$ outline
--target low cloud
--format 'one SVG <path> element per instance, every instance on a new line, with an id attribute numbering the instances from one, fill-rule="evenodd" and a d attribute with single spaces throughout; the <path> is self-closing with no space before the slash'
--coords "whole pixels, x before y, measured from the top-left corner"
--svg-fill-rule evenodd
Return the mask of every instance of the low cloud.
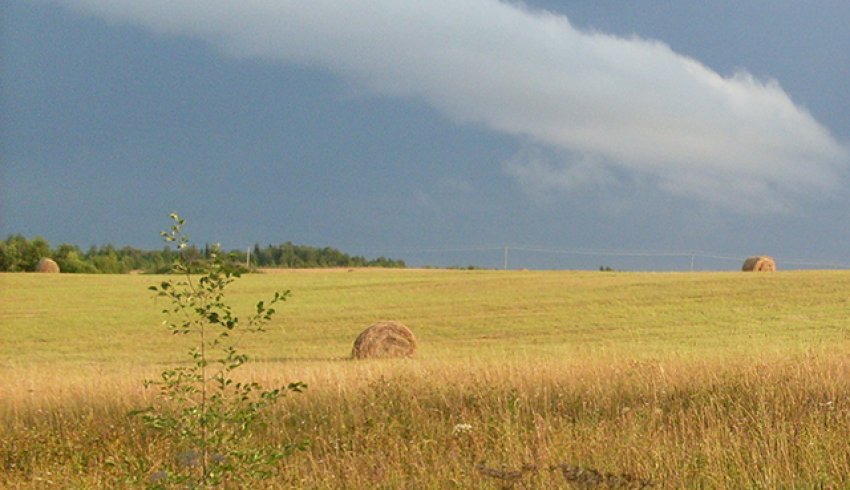
<path id="1" fill-rule="evenodd" d="M 787 209 L 800 199 L 834 191 L 848 164 L 848 151 L 803 108 L 796 105 L 775 80 L 757 80 L 745 72 L 726 77 L 654 40 L 625 38 L 575 29 L 567 17 L 495 0 L 360 1 L 306 0 L 70 0 L 65 4 L 107 20 L 142 25 L 159 33 L 203 39 L 232 57 L 258 58 L 322 68 L 380 95 L 421 98 L 456 122 L 477 124 L 517 137 L 563 157 L 553 162 L 511 162 L 508 172 L 527 182 L 537 181 L 567 192 L 596 182 L 611 169 L 649 181 L 664 192 L 750 213 Z"/>

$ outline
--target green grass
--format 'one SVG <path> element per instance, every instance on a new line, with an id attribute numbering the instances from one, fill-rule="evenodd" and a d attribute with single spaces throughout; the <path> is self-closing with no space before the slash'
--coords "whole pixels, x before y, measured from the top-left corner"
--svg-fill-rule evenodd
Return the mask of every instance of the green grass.
<path id="1" fill-rule="evenodd" d="M 593 475 L 611 474 L 621 483 L 647 478 L 661 488 L 847 488 L 850 484 L 850 358 L 850 272 L 795 271 L 770 274 L 395 270 L 285 271 L 245 276 L 234 284 L 229 298 L 246 314 L 255 302 L 281 289 L 292 289 L 293 297 L 281 306 L 268 332 L 242 345 L 256 360 L 244 373 L 268 386 L 302 379 L 310 385 L 306 393 L 289 397 L 275 409 L 270 427 L 257 440 L 280 443 L 310 439 L 310 448 L 287 459 L 276 488 L 510 488 L 605 488 L 593 483 Z M 163 441 L 126 415 L 128 410 L 148 404 L 153 393 L 142 389 L 142 380 L 187 357 L 184 350 L 161 324 L 164 304 L 145 289 L 162 278 L 154 276 L 111 276 L 0 274 L 0 488 L 76 488 L 137 487 L 169 452 Z M 380 318 L 401 320 L 415 332 L 421 344 L 415 360 L 347 361 L 354 337 Z"/>
<path id="2" fill-rule="evenodd" d="M 420 355 L 425 358 L 489 358 L 510 355 L 543 357 L 586 356 L 652 357 L 687 356 L 720 356 L 770 352 L 791 352 L 847 344 L 847 313 L 850 308 L 850 272 L 786 272 L 771 274 L 715 273 L 647 273 L 359 270 L 305 271 L 247 275 L 233 285 L 230 297 L 238 311 L 249 312 L 254 302 L 284 288 L 294 291 L 261 341 L 248 340 L 246 347 L 262 360 L 331 359 L 347 356 L 355 335 L 374 321 L 391 318 L 406 323 L 421 340 Z M 145 289 L 161 278 L 141 275 L 60 275 L 0 274 L 0 363 L 7 365 L 66 362 L 133 363 L 164 363 L 184 355 L 160 325 L 160 309 L 167 305 Z"/>

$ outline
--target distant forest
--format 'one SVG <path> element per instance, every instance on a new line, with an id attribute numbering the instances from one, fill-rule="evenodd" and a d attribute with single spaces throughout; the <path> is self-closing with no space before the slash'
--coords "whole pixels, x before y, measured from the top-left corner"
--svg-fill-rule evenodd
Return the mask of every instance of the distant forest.
<path id="1" fill-rule="evenodd" d="M 169 247 L 151 251 L 127 247 L 117 248 L 111 245 L 90 248 L 84 252 L 77 245 L 62 244 L 53 249 L 45 239 L 38 237 L 28 239 L 20 235 L 12 235 L 0 243 L 0 272 L 33 271 L 41 258 L 51 258 L 59 265 L 61 272 L 74 273 L 127 273 L 131 271 L 139 271 L 149 273 L 168 273 L 176 256 L 176 251 Z M 270 245 L 263 248 L 257 243 L 250 252 L 250 263 L 247 250 L 227 252 L 234 262 L 245 265 L 250 264 L 250 269 L 263 268 L 320 268 L 343 267 L 379 267 L 406 268 L 405 261 L 381 257 L 371 260 L 358 256 L 352 256 L 331 247 L 320 248 L 294 244 L 287 242 L 276 246 Z M 190 260 L 201 261 L 209 256 L 211 246 L 205 245 L 203 249 L 192 246 L 184 250 Z"/>

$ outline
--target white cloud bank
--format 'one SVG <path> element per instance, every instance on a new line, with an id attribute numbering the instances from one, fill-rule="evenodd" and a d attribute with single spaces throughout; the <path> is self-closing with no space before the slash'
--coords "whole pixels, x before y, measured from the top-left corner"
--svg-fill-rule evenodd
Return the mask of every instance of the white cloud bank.
<path id="1" fill-rule="evenodd" d="M 744 73 L 726 79 L 693 59 L 676 53 L 663 43 L 636 38 L 623 38 L 575 29 L 566 17 L 494 0 L 239 0 L 70 0 L 65 3 L 108 20 L 140 24 L 161 33 L 204 39 L 230 56 L 260 58 L 320 67 L 380 94 L 421 98 L 456 121 L 486 125 L 494 130 L 523 137 L 564 157 L 555 167 L 534 164 L 510 169 L 527 182 L 544 181 L 548 187 L 572 189 L 612 168 L 652 182 L 665 191 L 733 209 L 763 212 L 786 208 L 801 196 L 818 195 L 833 190 L 847 165 L 848 153 L 807 111 L 795 105 L 776 81 L 759 81 Z"/>

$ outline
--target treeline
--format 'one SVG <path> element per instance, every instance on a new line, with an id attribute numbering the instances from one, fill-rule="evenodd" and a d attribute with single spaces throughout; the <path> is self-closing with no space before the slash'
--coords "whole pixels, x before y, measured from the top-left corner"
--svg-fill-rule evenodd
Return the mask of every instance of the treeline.
<path id="1" fill-rule="evenodd" d="M 269 245 L 264 248 L 255 243 L 250 260 L 252 265 L 259 267 L 306 268 L 355 267 L 372 267 L 403 268 L 407 266 L 404 261 L 380 257 L 370 260 L 360 256 L 351 256 L 331 247 L 319 248 L 300 245 L 294 245 L 290 241 L 276 246 Z"/>
<path id="2" fill-rule="evenodd" d="M 111 245 L 90 248 L 83 252 L 77 245 L 62 244 L 54 248 L 44 239 L 40 237 L 28 239 L 21 235 L 13 235 L 0 243 L 0 271 L 8 272 L 33 271 L 41 258 L 51 258 L 59 265 L 61 272 L 78 273 L 125 273 L 136 270 L 155 272 L 167 270 L 173 262 L 176 252 L 168 248 L 157 251 L 147 251 L 129 247 L 117 248 Z"/>
<path id="3" fill-rule="evenodd" d="M 170 247 L 152 251 L 138 249 L 128 246 L 119 248 L 109 245 L 97 247 L 93 246 L 84 252 L 76 245 L 62 244 L 53 249 L 45 239 L 38 237 L 28 239 L 21 235 L 12 235 L 0 243 L 0 271 L 7 272 L 34 271 L 41 258 L 51 258 L 59 265 L 61 272 L 76 273 L 127 273 L 133 271 L 149 273 L 168 273 L 177 253 Z M 381 257 L 371 260 L 358 256 L 351 256 L 331 247 L 320 248 L 293 244 L 288 242 L 280 245 L 261 248 L 256 244 L 251 252 L 234 250 L 227 253 L 235 263 L 246 265 L 251 269 L 259 267 L 311 268 L 344 267 L 406 267 L 404 261 Z M 211 246 L 205 245 L 202 249 L 191 246 L 182 251 L 190 261 L 202 261 L 210 256 Z"/>

